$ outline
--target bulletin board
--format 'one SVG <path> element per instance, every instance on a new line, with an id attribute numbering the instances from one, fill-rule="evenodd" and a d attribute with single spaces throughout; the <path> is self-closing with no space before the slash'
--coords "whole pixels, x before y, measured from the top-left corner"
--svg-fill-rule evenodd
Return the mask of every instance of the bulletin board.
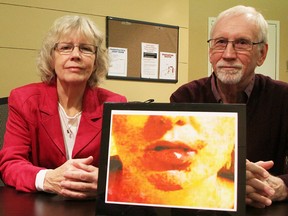
<path id="1" fill-rule="evenodd" d="M 136 81 L 165 82 L 176 83 L 178 80 L 178 52 L 179 30 L 179 26 L 174 26 L 135 20 L 107 16 L 106 19 L 106 41 L 109 54 L 110 64 L 109 70 L 107 75 L 107 79 L 135 80 Z"/>

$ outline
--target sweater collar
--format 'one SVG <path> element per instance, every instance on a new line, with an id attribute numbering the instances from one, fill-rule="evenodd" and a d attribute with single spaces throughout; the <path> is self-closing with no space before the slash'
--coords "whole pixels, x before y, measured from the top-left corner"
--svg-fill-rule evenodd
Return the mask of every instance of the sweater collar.
<path id="1" fill-rule="evenodd" d="M 219 103 L 223 103 L 222 98 L 221 98 L 217 88 L 216 78 L 217 80 L 215 73 L 213 72 L 211 76 L 211 89 L 214 96 L 218 104 Z M 249 99 L 253 89 L 255 81 L 255 76 L 254 76 L 251 81 L 243 92 L 243 93 L 246 97 L 246 99 L 245 103 L 248 103 Z"/>

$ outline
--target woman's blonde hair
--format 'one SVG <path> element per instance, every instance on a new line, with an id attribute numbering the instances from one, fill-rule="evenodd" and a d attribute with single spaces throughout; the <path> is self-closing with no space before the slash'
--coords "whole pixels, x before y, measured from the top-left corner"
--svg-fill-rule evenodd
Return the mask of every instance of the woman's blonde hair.
<path id="1" fill-rule="evenodd" d="M 104 78 L 108 70 L 108 56 L 106 47 L 103 43 L 104 39 L 102 33 L 96 26 L 93 21 L 86 17 L 75 15 L 69 15 L 58 18 L 51 27 L 43 41 L 42 47 L 39 53 L 37 60 L 37 66 L 40 73 L 41 80 L 48 84 L 53 84 L 56 80 L 56 74 L 53 65 L 54 48 L 56 43 L 63 37 L 72 34 L 78 33 L 86 38 L 94 45 L 97 47 L 96 59 L 95 61 L 96 69 L 92 73 L 88 81 L 88 86 L 93 87 L 98 86 L 99 82 Z"/>

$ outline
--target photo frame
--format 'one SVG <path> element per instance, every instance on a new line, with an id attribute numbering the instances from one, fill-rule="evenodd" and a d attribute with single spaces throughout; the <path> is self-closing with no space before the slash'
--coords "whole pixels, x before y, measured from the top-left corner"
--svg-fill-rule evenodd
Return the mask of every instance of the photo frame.
<path id="1" fill-rule="evenodd" d="M 104 103 L 103 127 L 99 167 L 98 196 L 96 203 L 96 215 L 151 215 L 160 216 L 205 215 L 229 215 L 236 216 L 245 215 L 245 191 L 246 137 L 246 110 L 245 105 L 216 104 L 146 103 Z"/>

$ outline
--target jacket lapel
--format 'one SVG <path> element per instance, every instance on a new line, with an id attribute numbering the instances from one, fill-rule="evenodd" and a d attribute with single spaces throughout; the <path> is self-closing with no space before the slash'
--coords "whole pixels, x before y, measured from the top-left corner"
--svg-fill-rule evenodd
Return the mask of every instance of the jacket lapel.
<path id="1" fill-rule="evenodd" d="M 53 85 L 45 88 L 45 90 L 43 94 L 42 100 L 40 104 L 41 120 L 44 129 L 46 130 L 47 134 L 50 138 L 51 141 L 52 139 L 53 144 L 57 146 L 57 147 L 66 158 L 66 153 L 65 148 L 61 125 L 59 117 L 58 106 L 58 97 L 56 87 L 57 86 Z M 43 85 L 46 86 L 48 85 Z"/>
<path id="2" fill-rule="evenodd" d="M 100 132 L 101 134 L 102 122 L 102 111 L 103 107 L 100 103 L 99 101 L 102 101 L 98 98 L 97 93 L 98 91 L 94 89 L 86 88 L 86 92 L 85 92 L 83 100 L 82 113 L 81 119 L 78 130 L 75 142 L 74 148 L 72 154 L 72 159 L 95 138 Z"/>
<path id="3" fill-rule="evenodd" d="M 102 121 L 103 105 L 99 102 L 102 100 L 98 98 L 97 94 L 98 90 L 86 88 L 83 100 L 82 114 L 76 138 L 75 143 L 72 154 L 72 159 L 95 138 L 100 132 L 101 134 Z M 55 86 L 46 86 L 46 91 L 43 95 L 43 99 L 40 105 L 41 119 L 42 124 L 48 135 L 52 141 L 57 147 L 61 152 L 66 157 L 65 145 L 59 116 L 58 107 L 58 98 L 57 91 Z"/>

